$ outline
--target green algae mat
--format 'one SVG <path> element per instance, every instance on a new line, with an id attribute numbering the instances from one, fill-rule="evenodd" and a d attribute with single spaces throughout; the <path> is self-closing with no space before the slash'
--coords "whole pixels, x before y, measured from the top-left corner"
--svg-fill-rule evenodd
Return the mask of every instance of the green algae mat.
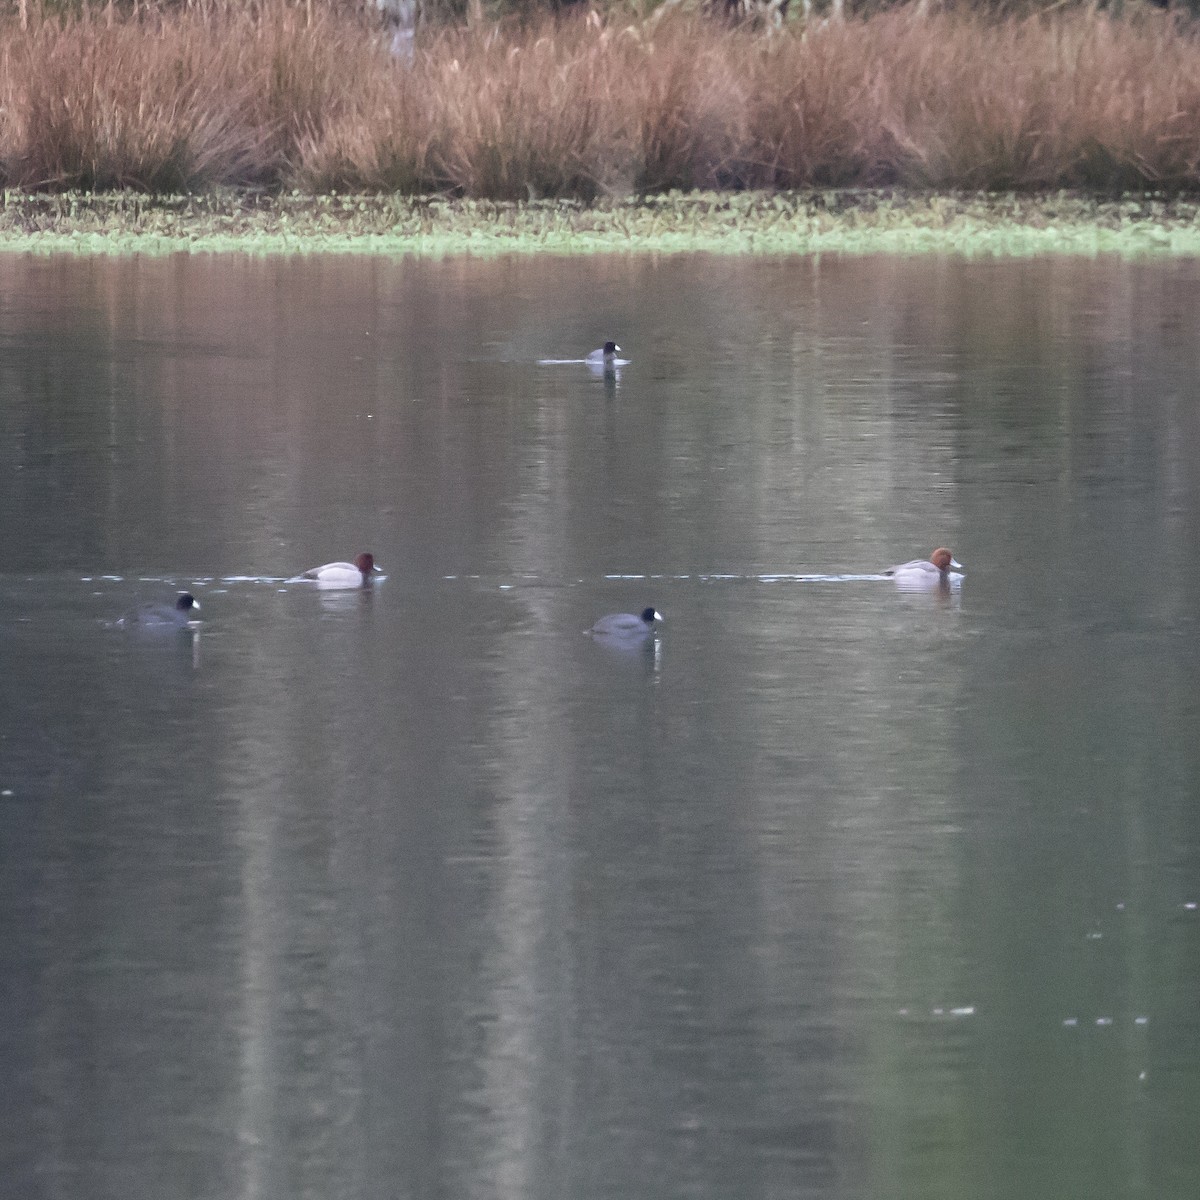
<path id="1" fill-rule="evenodd" d="M 271 195 L 233 192 L 162 198 L 130 194 L 29 194 L 9 191 L 0 195 L 0 251 L 21 253 L 142 254 L 196 253 L 425 255 L 543 253 L 578 254 L 626 252 L 748 254 L 951 254 L 975 257 L 1114 254 L 1127 257 L 1200 255 L 1200 201 L 1134 196 L 1105 200 L 1072 195 L 928 195 L 872 191 L 827 191 L 803 193 L 683 193 L 586 205 L 568 201 L 492 202 L 412 197 Z"/>

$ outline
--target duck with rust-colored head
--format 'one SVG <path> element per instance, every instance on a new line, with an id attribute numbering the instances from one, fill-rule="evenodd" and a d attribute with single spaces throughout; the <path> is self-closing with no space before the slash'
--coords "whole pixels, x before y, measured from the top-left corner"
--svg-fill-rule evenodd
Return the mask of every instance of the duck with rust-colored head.
<path id="1" fill-rule="evenodd" d="M 950 570 L 962 570 L 962 564 L 957 561 L 950 550 L 944 547 L 940 547 L 932 553 L 930 560 L 915 560 L 895 566 L 884 571 L 884 575 L 895 580 L 897 586 L 907 590 L 918 590 L 948 586 L 950 582 Z"/>
<path id="2" fill-rule="evenodd" d="M 323 589 L 354 588 L 366 586 L 372 582 L 374 576 L 382 573 L 371 553 L 364 552 L 357 555 L 353 562 L 334 562 L 306 570 L 286 582 L 314 582 Z"/>

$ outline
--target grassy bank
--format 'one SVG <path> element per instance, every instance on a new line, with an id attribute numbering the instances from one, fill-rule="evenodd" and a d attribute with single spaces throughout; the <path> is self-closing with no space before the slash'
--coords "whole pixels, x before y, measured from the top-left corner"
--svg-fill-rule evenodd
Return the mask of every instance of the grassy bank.
<path id="1" fill-rule="evenodd" d="M 365 16 L 274 0 L 255 5 L 212 0 L 135 19 L 88 15 L 0 26 L 0 174 L 6 186 L 45 191 L 131 189 L 160 194 L 227 186 L 507 199 L 644 195 L 691 188 L 891 187 L 1036 191 L 1065 188 L 1108 194 L 1141 189 L 1200 193 L 1200 39 L 1162 13 L 1115 21 L 1095 12 L 990 21 L 961 14 L 896 10 L 866 19 L 792 28 L 773 36 L 682 16 L 655 21 L 608 21 L 595 15 L 522 28 L 433 31 L 421 37 L 411 64 L 390 57 L 386 34 Z"/>
<path id="2" fill-rule="evenodd" d="M 167 253 L 183 252 L 441 254 L 638 252 L 789 253 L 948 253 L 976 256 L 1110 253 L 1125 256 L 1200 255 L 1200 202 L 1138 199 L 1102 202 L 1077 196 L 958 196 L 827 190 L 819 193 L 679 193 L 633 201 L 515 203 L 371 196 L 269 197 L 227 192 L 205 196 L 150 199 L 136 194 L 32 196 L 8 193 L 0 204 L 0 252 Z"/>

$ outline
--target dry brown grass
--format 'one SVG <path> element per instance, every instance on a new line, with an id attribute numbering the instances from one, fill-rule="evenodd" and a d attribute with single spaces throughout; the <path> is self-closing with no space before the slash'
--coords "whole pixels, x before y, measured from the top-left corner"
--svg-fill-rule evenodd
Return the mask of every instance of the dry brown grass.
<path id="1" fill-rule="evenodd" d="M 1084 188 L 1106 191 L 1143 188 L 1196 189 L 1200 131 L 1200 41 L 1165 18 L 1115 22 L 1098 15 L 1078 14 L 1054 21 L 1031 20 L 990 25 L 976 20 L 939 18 L 937 41 L 923 48 L 911 38 L 889 81 L 888 119 L 898 144 L 899 180 L 923 186 L 998 189 Z"/>
<path id="2" fill-rule="evenodd" d="M 833 22 L 771 36 L 688 18 L 616 23 L 597 17 L 507 29 L 492 27 L 428 33 L 410 66 L 389 59 L 384 36 L 359 15 L 275 0 L 252 5 L 214 1 L 109 24 L 103 15 L 0 28 L 0 169 L 7 184 L 39 189 L 131 187 L 158 193 L 223 184 L 415 193 L 437 191 L 491 198 L 580 197 L 696 187 L 908 186 L 977 189 L 1200 190 L 1200 40 L 1171 17 L 1154 14 L 1119 22 L 1090 11 L 1006 21 L 896 10 L 861 21 Z"/>

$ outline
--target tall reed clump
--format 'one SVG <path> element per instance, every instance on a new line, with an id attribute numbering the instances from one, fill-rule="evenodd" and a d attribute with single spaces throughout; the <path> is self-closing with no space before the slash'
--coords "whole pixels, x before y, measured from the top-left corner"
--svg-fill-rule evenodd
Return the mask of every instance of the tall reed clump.
<path id="1" fill-rule="evenodd" d="M 639 22 L 598 16 L 423 31 L 412 61 L 390 58 L 384 33 L 362 10 L 289 0 L 197 0 L 192 4 L 110 22 L 106 13 L 35 22 L 28 32 L 0 25 L 0 170 L 8 183 L 32 188 L 129 187 L 161 192 L 222 184 L 419 193 L 436 191 L 486 198 L 577 197 L 698 187 L 910 186 L 997 189 L 1200 190 L 1200 37 L 1171 15 L 1148 14 L 1121 21 L 1090 10 L 1027 18 L 988 18 L 904 9 L 766 34 L 675 13 Z"/>
<path id="2" fill-rule="evenodd" d="M 125 187 L 154 192 L 200 189 L 220 184 L 280 186 L 292 171 L 299 141 L 335 117 L 342 107 L 342 83 L 381 51 L 362 24 L 318 8 L 311 22 L 304 7 L 277 0 L 246 7 L 226 0 L 175 9 L 146 9 L 136 18 L 112 20 L 110 12 L 84 9 L 80 14 L 42 19 L 24 33 L 11 26 L 0 28 L 0 165 L 5 182 L 33 189 L 107 189 Z"/>
<path id="3" fill-rule="evenodd" d="M 1200 183 L 1200 42 L 1191 28 L 1156 14 L 1121 22 L 1093 13 L 1075 13 L 1056 19 L 992 22 L 965 17 L 933 16 L 924 23 L 929 40 L 911 27 L 889 74 L 882 118 L 896 138 L 897 181 L 918 186 L 1031 190 L 1068 187 L 1109 191 L 1144 189 L 1196 190 Z"/>
<path id="4" fill-rule="evenodd" d="M 574 22 L 526 36 L 506 37 L 498 27 L 445 31 L 430 37 L 414 63 L 361 81 L 342 116 L 305 140 L 297 173 L 306 186 L 406 190 L 447 190 L 464 195 L 502 199 L 555 196 L 593 198 L 613 183 L 614 163 L 629 158 L 613 116 L 623 60 L 609 46 L 610 33 L 591 27 L 598 37 L 581 36 L 582 24 Z"/>
<path id="5" fill-rule="evenodd" d="M 172 191 L 252 178 L 262 157 L 263 132 L 241 119 L 245 99 L 209 71 L 210 57 L 184 27 L 172 22 L 152 31 L 126 25 L 108 27 L 95 21 L 44 21 L 23 38 L 8 38 L 4 47 L 0 82 L 4 119 L 1 158 L 5 180 L 32 189 L 79 188 L 101 190 L 131 186 L 151 191 Z"/>

